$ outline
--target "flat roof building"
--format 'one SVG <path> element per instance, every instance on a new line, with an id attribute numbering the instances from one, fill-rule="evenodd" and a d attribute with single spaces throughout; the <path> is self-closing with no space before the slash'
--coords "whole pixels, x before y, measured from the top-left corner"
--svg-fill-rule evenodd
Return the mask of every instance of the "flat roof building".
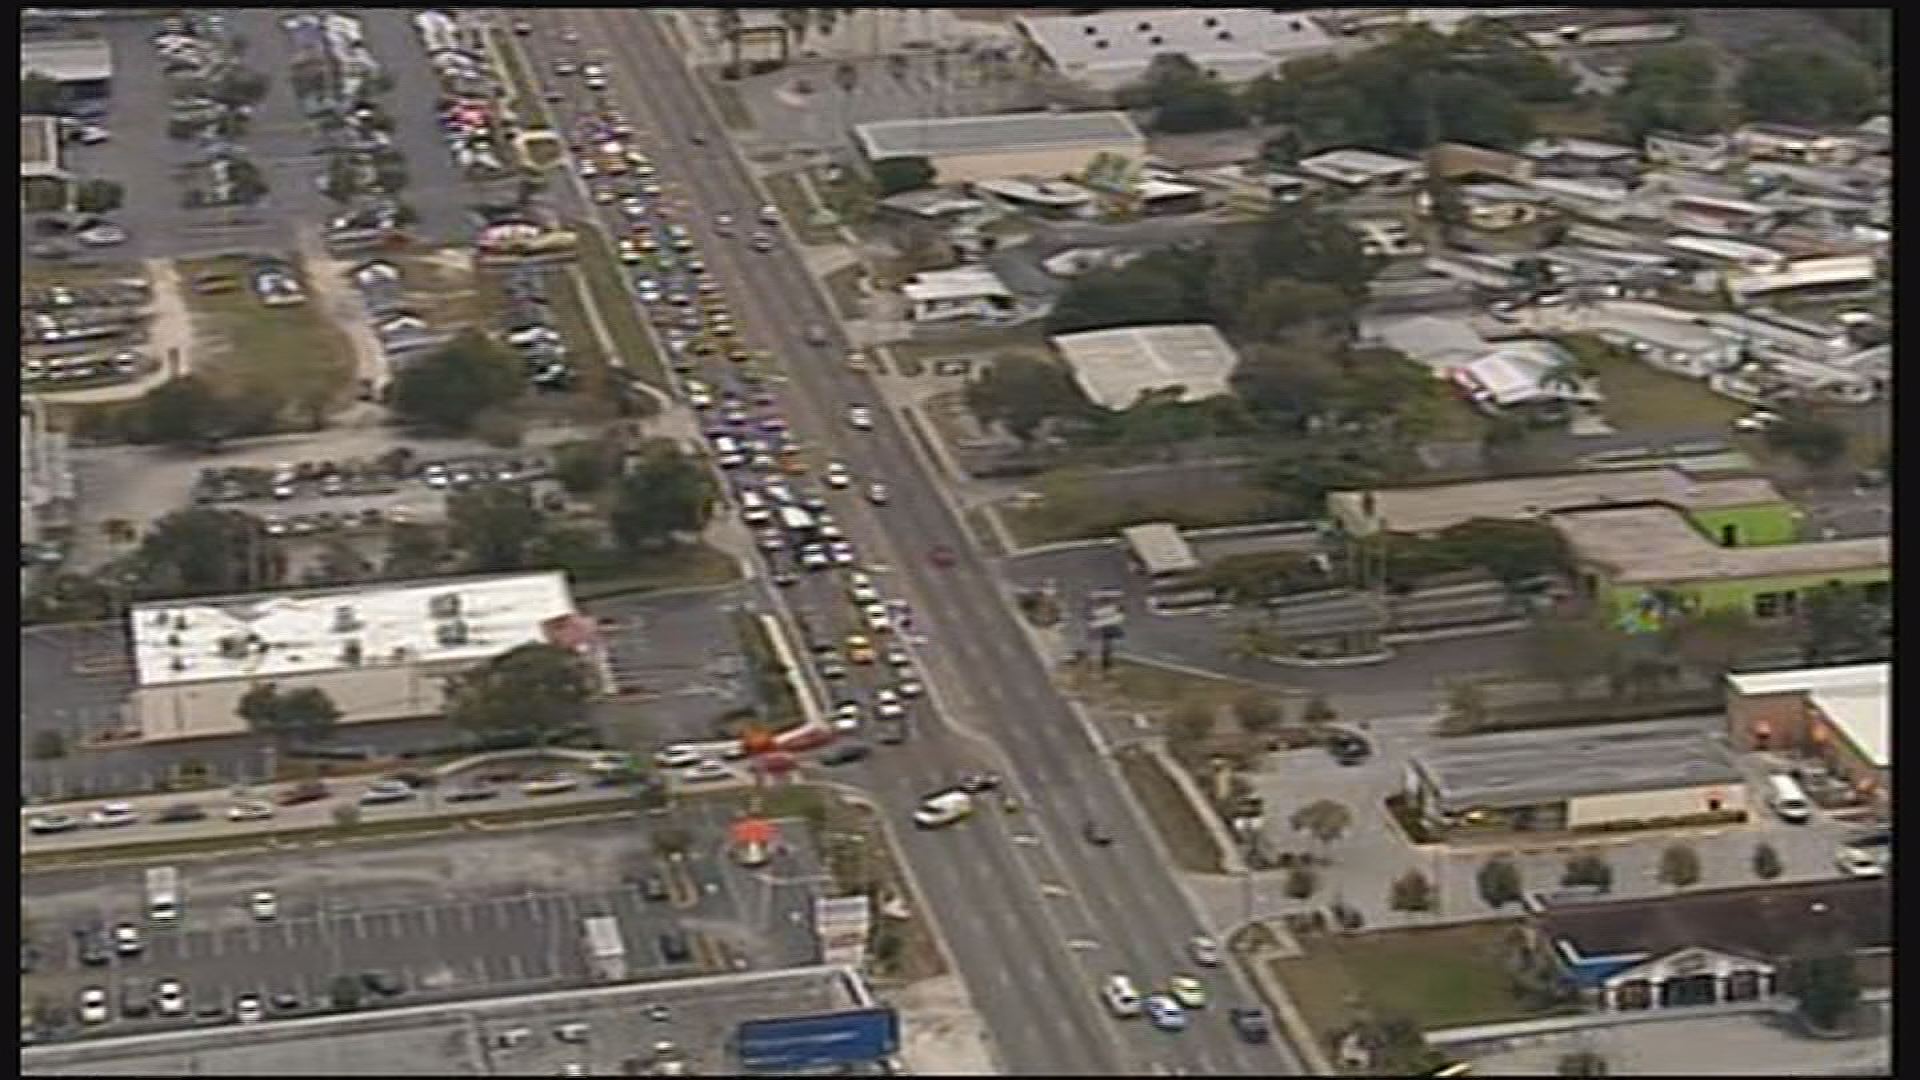
<path id="1" fill-rule="evenodd" d="M 1744 777 L 1725 748 L 1697 729 L 1650 729 L 1644 724 L 1621 724 L 1556 730 L 1471 736 L 1444 741 L 1411 759 L 1406 772 L 1406 796 L 1435 830 L 1558 831 L 1640 824 L 1743 818 L 1747 807 Z"/>
<path id="2" fill-rule="evenodd" d="M 1554 514 L 1553 521 L 1580 560 L 1604 568 L 1612 582 L 1622 585 L 1728 581 L 1783 577 L 1816 577 L 1885 568 L 1890 564 L 1891 542 L 1889 537 L 1745 546 L 1721 546 L 1706 538 L 1672 507 L 1650 506 L 1580 510 Z"/>
<path id="3" fill-rule="evenodd" d="M 1388 193 L 1409 190 L 1426 180 L 1426 166 L 1420 161 L 1363 149 L 1346 148 L 1327 151 L 1298 161 L 1294 168 L 1303 174 L 1349 190 Z"/>
<path id="4" fill-rule="evenodd" d="M 1337 41 L 1304 12 L 1277 12 L 1266 9 L 1197 8 L 1151 9 L 1125 8 L 1084 14 L 1032 15 L 1016 19 L 1016 26 L 1045 64 L 1063 76 L 1097 91 L 1110 92 L 1141 81 L 1157 55 L 1178 54 L 1187 57 L 1203 72 L 1228 84 L 1238 84 L 1268 73 L 1289 59 L 1331 52 Z"/>
<path id="5" fill-rule="evenodd" d="M 901 292 L 910 304 L 909 318 L 919 323 L 1006 317 L 1014 310 L 1014 296 L 997 274 L 983 266 L 967 266 L 948 269 L 916 273 L 901 285 Z"/>
<path id="6" fill-rule="evenodd" d="M 20 119 L 20 176 L 22 180 L 44 178 L 57 179 L 66 177 L 57 117 L 38 115 L 23 115 Z"/>
<path id="7" fill-rule="evenodd" d="M 1843 784 L 1849 797 L 1887 809 L 1892 804 L 1890 666 L 1885 662 L 1726 675 L 1728 733 L 1735 745 L 1747 750 L 1792 753 L 1819 763 Z"/>
<path id="8" fill-rule="evenodd" d="M 137 729 L 149 741 L 236 734 L 248 729 L 236 710 L 240 698 L 257 684 L 276 683 L 284 690 L 313 686 L 326 692 L 341 711 L 340 724 L 435 715 L 443 707 L 445 679 L 522 645 L 543 642 L 587 650 L 593 643 L 592 623 L 577 615 L 564 572 L 444 579 L 410 584 L 157 602 L 134 607 L 128 618 L 136 680 L 133 703 Z"/>
<path id="9" fill-rule="evenodd" d="M 21 44 L 21 70 L 23 79 L 30 73 L 38 73 L 65 87 L 87 90 L 104 90 L 112 76 L 111 47 L 106 39 L 95 37 L 76 38 L 49 37 L 23 40 Z"/>
<path id="10" fill-rule="evenodd" d="M 1178 390 L 1178 401 L 1199 401 L 1233 392 L 1229 380 L 1240 358 L 1216 328 L 1203 323 L 1119 328 L 1058 335 L 1050 338 L 1090 399 L 1104 408 L 1120 411 L 1134 407 L 1144 394 Z"/>
<path id="11" fill-rule="evenodd" d="M 1430 535 L 1475 518 L 1527 520 L 1583 507 L 1659 502 L 1693 511 L 1779 505 L 1784 501 L 1776 488 L 1765 478 L 1698 479 L 1676 468 L 1658 467 L 1329 493 L 1329 511 L 1350 535 L 1367 536 L 1381 531 L 1409 535 Z"/>
<path id="12" fill-rule="evenodd" d="M 1200 567 L 1200 561 L 1174 524 L 1165 522 L 1154 522 L 1132 526 L 1121 531 L 1136 567 L 1151 578 L 1190 572 Z"/>
<path id="13" fill-rule="evenodd" d="M 1028 113 L 871 122 L 855 126 L 855 137 L 869 162 L 918 157 L 928 159 L 940 184 L 1023 176 L 1054 178 L 1083 175 L 1098 157 L 1104 154 L 1136 164 L 1146 157 L 1146 138 L 1124 111 L 1097 111 L 1074 113 Z"/>

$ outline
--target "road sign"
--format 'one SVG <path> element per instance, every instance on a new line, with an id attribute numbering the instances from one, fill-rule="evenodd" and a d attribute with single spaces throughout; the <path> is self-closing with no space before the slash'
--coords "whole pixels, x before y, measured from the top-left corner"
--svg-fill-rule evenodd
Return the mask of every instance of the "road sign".
<path id="1" fill-rule="evenodd" d="M 735 1040 L 742 1068 L 753 1071 L 786 1072 L 876 1061 L 897 1052 L 900 1043 L 898 1014 L 893 1008 L 877 1008 L 825 1014 L 745 1021 L 738 1027 Z"/>

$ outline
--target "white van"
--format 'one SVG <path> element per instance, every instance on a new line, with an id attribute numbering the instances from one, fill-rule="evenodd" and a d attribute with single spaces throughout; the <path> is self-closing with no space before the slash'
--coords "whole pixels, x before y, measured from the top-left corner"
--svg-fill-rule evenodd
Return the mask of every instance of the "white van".
<path id="1" fill-rule="evenodd" d="M 1768 802 L 1774 813 L 1784 821 L 1795 823 L 1806 823 L 1811 818 L 1811 805 L 1803 790 L 1794 778 L 1785 774 L 1774 774 L 1769 777 Z"/>
<path id="2" fill-rule="evenodd" d="M 713 438 L 713 445 L 720 467 L 729 469 L 740 467 L 746 463 L 746 458 L 737 440 L 730 436 L 722 435 Z"/>

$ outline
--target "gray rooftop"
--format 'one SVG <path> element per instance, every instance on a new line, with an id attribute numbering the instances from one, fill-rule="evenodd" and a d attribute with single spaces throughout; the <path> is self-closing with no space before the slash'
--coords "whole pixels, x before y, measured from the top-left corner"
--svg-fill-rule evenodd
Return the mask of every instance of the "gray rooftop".
<path id="1" fill-rule="evenodd" d="M 1119 142 L 1135 144 L 1144 152 L 1144 135 L 1123 111 L 1097 111 L 1076 113 L 1033 113 L 871 122 L 857 125 L 856 133 L 869 160 L 968 153 L 985 153 L 1079 147 L 1100 147 Z"/>
<path id="2" fill-rule="evenodd" d="M 49 38 L 21 42 L 21 66 L 23 77 L 32 70 L 62 83 L 99 81 L 111 78 L 111 49 L 105 38 Z"/>
<path id="3" fill-rule="evenodd" d="M 1698 730 L 1649 729 L 1642 723 L 1479 736 L 1447 740 L 1413 759 L 1412 764 L 1445 813 L 1518 807 L 1583 796 L 1743 782 L 1728 750 Z"/>

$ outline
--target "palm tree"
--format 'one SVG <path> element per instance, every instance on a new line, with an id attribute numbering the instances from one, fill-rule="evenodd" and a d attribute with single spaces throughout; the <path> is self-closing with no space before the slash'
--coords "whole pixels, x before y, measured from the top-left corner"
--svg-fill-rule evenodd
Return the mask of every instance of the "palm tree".
<path id="1" fill-rule="evenodd" d="M 844 133 L 851 123 L 849 118 L 851 97 L 859 82 L 859 70 L 853 63 L 842 62 L 836 66 L 834 77 L 836 84 L 842 92 L 842 104 L 840 129 Z"/>
<path id="2" fill-rule="evenodd" d="M 810 10 L 805 8 L 781 9 L 780 17 L 788 32 L 782 38 L 782 52 L 781 61 L 782 67 L 789 62 L 793 48 L 803 45 L 805 36 L 812 19 Z"/>

